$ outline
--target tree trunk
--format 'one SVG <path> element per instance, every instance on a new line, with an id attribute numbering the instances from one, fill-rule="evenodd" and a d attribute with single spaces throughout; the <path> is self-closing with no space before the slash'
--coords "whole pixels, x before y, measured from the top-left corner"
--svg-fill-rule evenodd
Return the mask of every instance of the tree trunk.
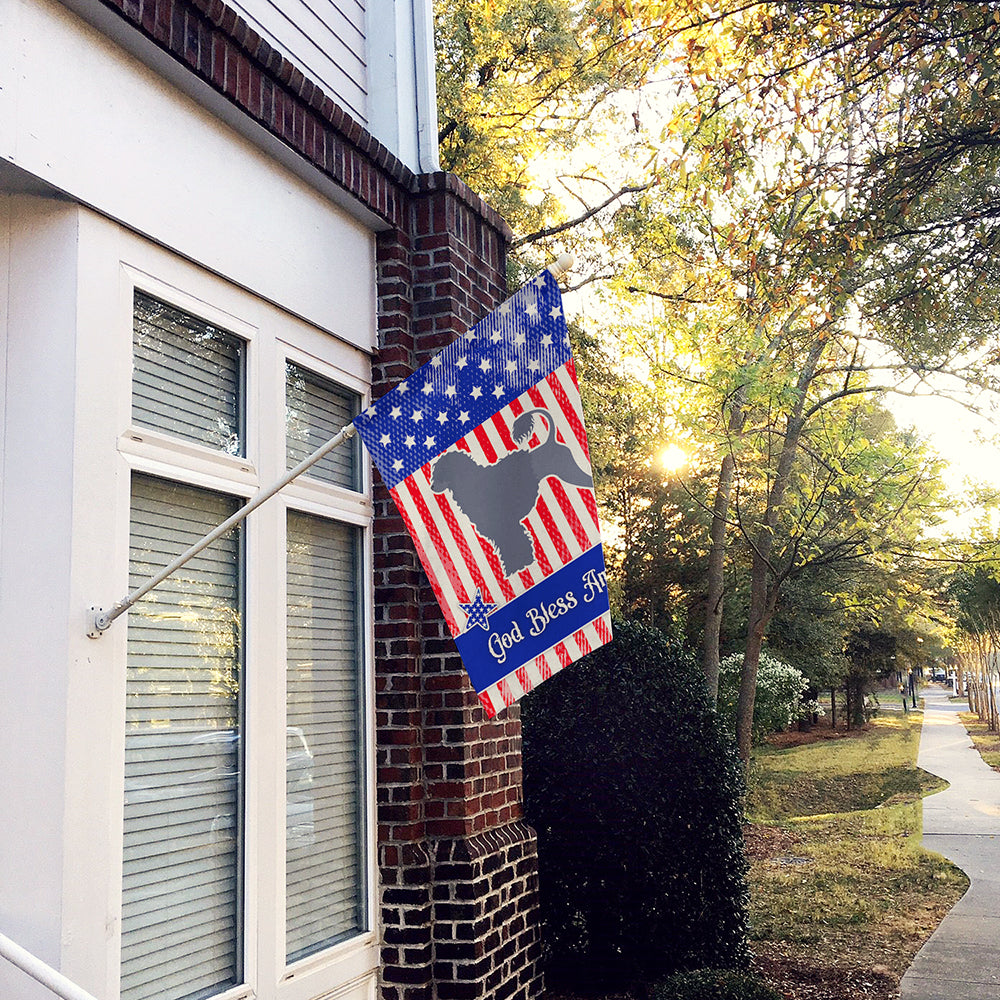
<path id="1" fill-rule="evenodd" d="M 702 661 L 710 702 L 713 708 L 717 706 L 720 663 L 720 635 L 723 616 L 726 537 L 730 498 L 735 475 L 735 456 L 730 446 L 723 457 L 713 507 L 713 513 L 710 531 L 710 548 L 707 575 L 707 594 L 705 604 L 705 621 L 703 637 Z M 743 407 L 746 391 L 743 386 L 734 393 L 733 404 L 728 423 L 728 432 L 731 437 L 740 434 L 745 422 Z"/>
<path id="2" fill-rule="evenodd" d="M 706 598 L 702 656 L 703 667 L 710 703 L 713 708 L 717 706 L 720 663 L 720 637 L 723 614 L 724 588 L 724 567 L 726 548 L 726 536 L 729 499 L 735 473 L 735 460 L 732 452 L 727 452 L 722 461 L 713 509 L 713 514 L 710 531 L 710 549 L 707 574 L 707 594 Z"/>
<path id="3" fill-rule="evenodd" d="M 836 730 L 836 688 L 830 688 L 831 700 L 831 729 Z"/>

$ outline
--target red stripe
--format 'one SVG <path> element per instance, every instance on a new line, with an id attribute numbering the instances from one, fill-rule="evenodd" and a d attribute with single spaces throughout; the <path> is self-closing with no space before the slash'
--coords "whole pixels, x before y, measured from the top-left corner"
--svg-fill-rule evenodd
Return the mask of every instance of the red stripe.
<path id="1" fill-rule="evenodd" d="M 494 464 L 497 460 L 497 455 L 482 425 L 475 429 L 473 433 L 485 456 L 489 464 Z"/>
<path id="2" fill-rule="evenodd" d="M 589 462 L 589 451 L 586 434 L 582 421 L 557 378 L 555 372 L 547 376 L 546 382 L 555 396 L 561 409 L 570 425 L 574 435 Z"/>
<path id="3" fill-rule="evenodd" d="M 498 682 L 497 686 L 498 692 L 504 703 L 505 707 L 508 707 L 516 701 L 505 678 Z"/>
<path id="4" fill-rule="evenodd" d="M 611 642 L 613 637 L 610 629 L 603 616 L 594 621 L 593 623 L 599 637 L 604 644 Z"/>
<path id="5" fill-rule="evenodd" d="M 524 691 L 527 692 L 532 691 L 533 685 L 527 673 L 526 668 L 523 666 L 514 671 Z"/>
<path id="6" fill-rule="evenodd" d="M 546 530 L 554 545 L 563 565 L 569 562 L 571 558 L 570 553 L 555 522 L 551 511 L 543 498 L 539 498 L 535 508 L 539 515 Z"/>
<path id="7" fill-rule="evenodd" d="M 526 525 L 533 541 L 533 548 L 536 555 L 536 560 L 544 578 L 548 576 L 553 572 L 553 568 L 540 544 L 539 540 L 530 521 L 521 522 Z"/>
<path id="8" fill-rule="evenodd" d="M 538 670 L 543 681 L 551 677 L 552 673 L 551 669 L 548 663 L 547 656 L 543 654 L 535 658 L 535 665 Z"/>
<path id="9" fill-rule="evenodd" d="M 461 595 L 465 591 L 449 551 L 431 517 L 429 509 L 419 490 L 414 488 L 407 491 L 420 513 L 423 529 L 430 537 L 431 542 L 443 565 L 453 590 L 462 601 Z M 469 601 L 472 595 L 467 594 L 464 600 Z M 411 526 L 411 534 L 416 535 Z"/>
<path id="10" fill-rule="evenodd" d="M 485 599 L 491 603 L 496 603 L 493 593 L 474 558 L 472 551 L 458 524 L 456 516 L 451 504 L 443 494 L 434 494 L 436 504 L 446 522 L 464 563 L 473 579 L 476 586 L 480 588 Z"/>
<path id="11" fill-rule="evenodd" d="M 550 487 L 556 500 L 559 505 L 576 540 L 583 550 L 587 550 L 592 546 L 586 530 L 577 515 L 561 481 L 551 476 L 549 480 Z"/>
<path id="12" fill-rule="evenodd" d="M 579 629 L 573 636 L 573 639 L 578 646 L 582 654 L 588 654 L 591 650 L 591 645 L 584 631 Z"/>
<path id="13" fill-rule="evenodd" d="M 414 526 L 405 510 L 399 501 L 397 493 L 398 487 L 389 491 L 391 495 L 413 541 L 422 565 L 436 594 L 440 595 L 445 592 L 437 578 L 426 552 L 415 531 Z M 448 602 L 444 602 L 441 607 L 452 635 L 457 635 L 461 630 L 453 615 L 450 611 Z"/>
<path id="14" fill-rule="evenodd" d="M 591 490 L 581 489 L 580 494 L 587 509 L 593 519 L 594 527 L 599 530 L 599 521 L 594 492 Z"/>
<path id="15" fill-rule="evenodd" d="M 488 693 L 486 691 L 479 693 L 479 699 L 482 706 L 487 717 L 492 718 L 496 715 L 496 711 L 494 707 L 491 699 Z"/>
<path id="16" fill-rule="evenodd" d="M 524 588 L 529 589 L 533 586 L 535 582 L 529 569 L 519 571 L 518 576 L 521 583 Z"/>
<path id="17" fill-rule="evenodd" d="M 553 648 L 560 661 L 562 668 L 567 666 L 574 661 L 573 660 L 563 642 L 560 642 Z"/>
<path id="18" fill-rule="evenodd" d="M 517 446 L 513 439 L 506 422 L 498 413 L 490 419 L 497 433 L 501 439 L 508 452 L 517 450 Z"/>

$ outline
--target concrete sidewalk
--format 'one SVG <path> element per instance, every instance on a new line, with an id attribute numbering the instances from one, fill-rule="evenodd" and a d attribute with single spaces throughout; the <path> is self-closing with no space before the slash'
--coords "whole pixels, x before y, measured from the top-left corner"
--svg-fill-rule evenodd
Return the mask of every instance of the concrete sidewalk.
<path id="1" fill-rule="evenodd" d="M 963 870 L 971 879 L 971 886 L 920 951 L 901 982 L 900 1000 L 997 1000 L 1000 996 L 1000 775 L 983 763 L 956 714 L 967 709 L 966 703 L 950 703 L 946 692 L 932 687 L 924 690 L 925 708 L 918 758 L 919 766 L 949 781 L 950 788 L 923 800 L 923 846 L 944 856 Z"/>

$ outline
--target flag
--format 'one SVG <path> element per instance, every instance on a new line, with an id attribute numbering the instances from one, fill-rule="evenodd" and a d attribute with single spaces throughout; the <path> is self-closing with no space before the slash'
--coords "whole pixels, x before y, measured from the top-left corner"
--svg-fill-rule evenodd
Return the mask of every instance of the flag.
<path id="1" fill-rule="evenodd" d="M 590 462 L 580 397 L 558 285 L 546 270 L 356 418 L 354 422 L 406 524 L 481 704 L 490 718 L 550 676 L 611 639 L 609 600 Z"/>

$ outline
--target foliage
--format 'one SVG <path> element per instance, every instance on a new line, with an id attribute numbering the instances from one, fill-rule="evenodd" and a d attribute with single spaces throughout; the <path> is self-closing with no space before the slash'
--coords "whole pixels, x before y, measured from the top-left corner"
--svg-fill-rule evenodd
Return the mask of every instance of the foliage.
<path id="1" fill-rule="evenodd" d="M 650 993 L 651 1000 L 783 1000 L 781 995 L 769 987 L 754 975 L 729 971 L 700 970 L 692 972 L 679 973 L 656 985 Z"/>
<path id="2" fill-rule="evenodd" d="M 757 677 L 757 696 L 755 700 L 752 731 L 754 744 L 762 743 L 767 735 L 785 730 L 798 718 L 800 701 L 809 683 L 800 671 L 767 653 L 762 652 Z M 743 661 L 743 654 L 733 654 L 722 661 L 720 675 L 719 712 L 734 732 L 737 697 Z"/>
<path id="3" fill-rule="evenodd" d="M 698 668 L 676 643 L 644 625 L 621 621 L 615 625 L 615 639 L 534 692 L 523 706 L 525 816 L 538 833 L 541 900 L 550 980 L 585 984 L 650 980 L 677 971 L 708 967 L 741 968 L 747 961 L 740 772 L 732 747 L 707 704 Z"/>
<path id="4" fill-rule="evenodd" d="M 885 966 L 898 977 L 909 966 L 918 948 L 967 887 L 967 878 L 952 865 L 920 848 L 921 796 L 947 787 L 943 781 L 915 767 L 921 729 L 912 716 L 893 713 L 875 720 L 869 729 L 849 738 L 819 741 L 787 749 L 755 752 L 755 786 L 750 797 L 752 841 L 776 844 L 772 850 L 758 850 L 751 871 L 751 909 L 755 951 L 766 954 L 771 948 L 815 966 Z"/>

